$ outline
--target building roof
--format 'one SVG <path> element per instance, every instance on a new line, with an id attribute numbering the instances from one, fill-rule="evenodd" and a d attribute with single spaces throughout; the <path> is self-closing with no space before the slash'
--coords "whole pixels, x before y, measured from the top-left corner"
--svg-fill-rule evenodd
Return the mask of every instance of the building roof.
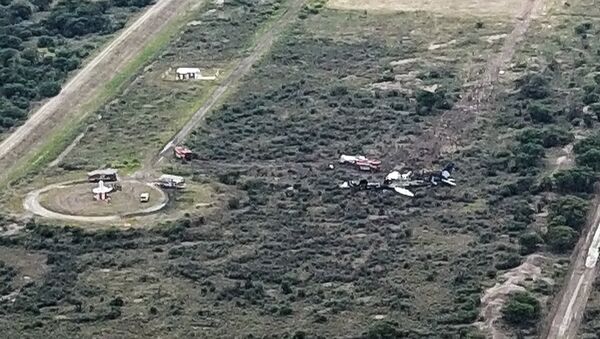
<path id="1" fill-rule="evenodd" d="M 117 174 L 117 170 L 116 169 L 108 168 L 106 169 L 101 169 L 93 171 L 87 173 L 88 176 L 103 175 L 115 175 Z"/>
<path id="2" fill-rule="evenodd" d="M 189 68 L 183 67 L 181 68 L 177 68 L 176 73 L 181 74 L 198 73 L 200 73 L 200 69 L 198 68 Z"/>

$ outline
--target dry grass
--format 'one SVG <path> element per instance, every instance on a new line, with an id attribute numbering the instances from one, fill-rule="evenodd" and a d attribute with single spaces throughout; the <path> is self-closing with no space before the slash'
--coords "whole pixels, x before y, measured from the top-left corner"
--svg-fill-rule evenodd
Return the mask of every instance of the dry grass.
<path id="1" fill-rule="evenodd" d="M 384 11 L 424 11 L 433 12 L 450 16 L 462 16 L 466 15 L 481 16 L 513 16 L 517 14 L 521 8 L 523 1 L 517 0 L 500 0 L 496 1 L 490 0 L 448 0 L 444 1 L 438 0 L 424 0 L 420 1 L 400 0 L 329 0 L 327 6 L 334 9 L 353 10 Z"/>

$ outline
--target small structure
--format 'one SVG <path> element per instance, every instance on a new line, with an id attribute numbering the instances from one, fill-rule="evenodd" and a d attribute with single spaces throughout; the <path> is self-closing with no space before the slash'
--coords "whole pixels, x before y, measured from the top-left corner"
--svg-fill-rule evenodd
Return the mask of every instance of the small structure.
<path id="1" fill-rule="evenodd" d="M 177 80 L 200 79 L 202 75 L 199 68 L 193 68 L 184 67 L 180 68 L 177 68 L 176 72 Z"/>
<path id="2" fill-rule="evenodd" d="M 156 185 L 163 188 L 172 188 L 181 189 L 185 188 L 185 180 L 183 177 L 174 175 L 163 175 L 156 181 Z"/>
<path id="3" fill-rule="evenodd" d="M 104 181 L 100 180 L 97 187 L 93 188 L 92 191 L 95 200 L 102 201 L 110 200 L 109 199 L 108 192 L 109 194 L 112 190 L 113 189 L 104 185 Z"/>
<path id="4" fill-rule="evenodd" d="M 93 182 L 106 181 L 104 182 L 116 181 L 118 180 L 117 175 L 117 170 L 108 168 L 110 169 L 105 169 L 97 170 L 90 172 L 87 173 L 88 179 L 89 182 Z"/>
<path id="5" fill-rule="evenodd" d="M 216 80 L 219 75 L 219 70 L 217 70 L 214 76 L 203 76 L 199 68 L 183 67 L 176 69 L 176 79 L 179 80 Z"/>

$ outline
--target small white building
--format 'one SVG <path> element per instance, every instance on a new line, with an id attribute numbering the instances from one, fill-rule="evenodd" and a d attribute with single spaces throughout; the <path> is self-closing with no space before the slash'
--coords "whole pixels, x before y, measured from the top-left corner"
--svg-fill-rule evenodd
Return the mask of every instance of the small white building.
<path id="1" fill-rule="evenodd" d="M 176 73 L 177 80 L 200 79 L 202 76 L 199 68 L 191 68 L 183 67 L 181 68 L 177 68 Z"/>

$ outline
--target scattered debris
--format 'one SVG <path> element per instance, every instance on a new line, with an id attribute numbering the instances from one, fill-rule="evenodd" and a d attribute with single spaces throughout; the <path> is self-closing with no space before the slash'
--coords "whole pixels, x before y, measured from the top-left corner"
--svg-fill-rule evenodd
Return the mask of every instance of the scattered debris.
<path id="1" fill-rule="evenodd" d="M 428 50 L 436 50 L 436 49 L 448 47 L 457 43 L 457 40 L 455 39 L 452 40 L 445 43 L 435 44 L 433 44 L 433 43 L 429 45 Z"/>
<path id="2" fill-rule="evenodd" d="M 456 168 L 453 163 L 449 163 L 441 171 L 423 171 L 416 173 L 409 171 L 403 174 L 398 171 L 390 172 L 382 183 L 376 182 L 369 182 L 366 179 L 347 181 L 338 186 L 343 189 L 352 188 L 362 190 L 393 190 L 398 193 L 410 197 L 415 197 L 414 193 L 407 189 L 411 187 L 437 186 L 441 184 L 451 186 L 456 186 L 456 181 L 450 176 Z"/>
<path id="3" fill-rule="evenodd" d="M 349 164 L 362 171 L 379 171 L 381 166 L 381 161 L 377 160 L 369 159 L 364 156 L 360 155 L 356 156 L 346 155 L 341 155 L 339 161 L 340 164 Z"/>
<path id="4" fill-rule="evenodd" d="M 432 84 L 434 85 L 426 86 L 421 86 L 420 89 L 427 92 L 432 93 L 436 93 L 436 92 L 439 87 L 439 85 L 437 84 Z"/>
<path id="5" fill-rule="evenodd" d="M 419 58 L 407 58 L 409 59 L 404 59 L 390 62 L 390 66 L 395 67 L 395 66 L 399 66 L 409 64 L 416 62 L 420 60 Z"/>

